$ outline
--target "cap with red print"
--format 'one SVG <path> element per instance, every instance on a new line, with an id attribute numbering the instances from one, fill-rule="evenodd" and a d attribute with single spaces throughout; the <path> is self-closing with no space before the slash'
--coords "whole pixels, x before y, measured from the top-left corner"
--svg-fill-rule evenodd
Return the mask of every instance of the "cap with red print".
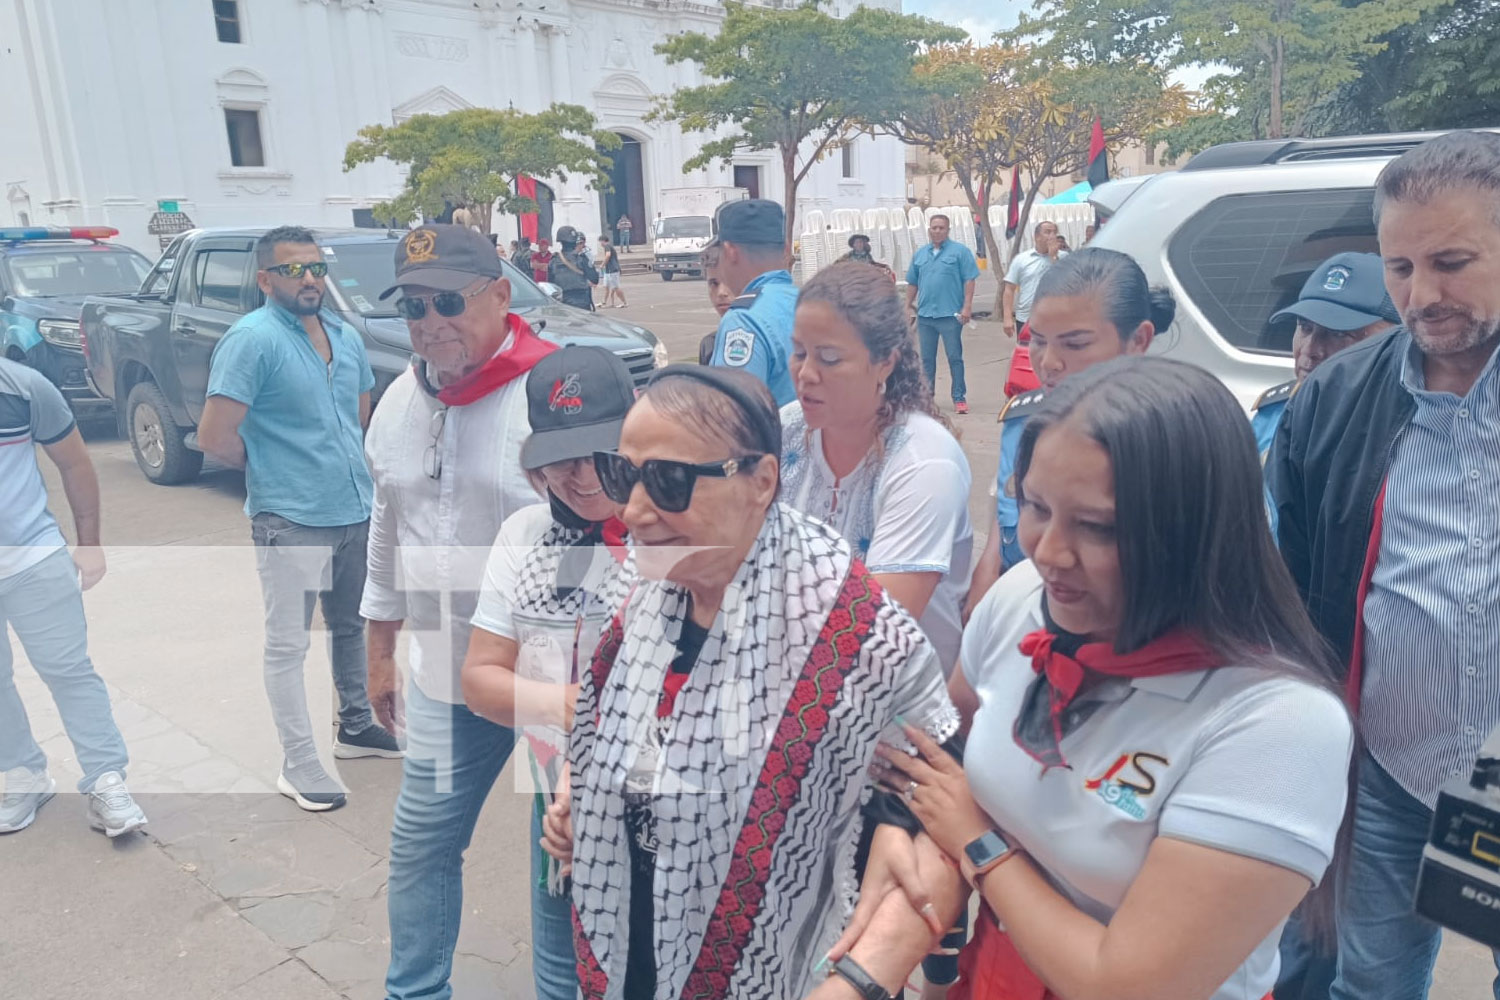
<path id="1" fill-rule="evenodd" d="M 527 387 L 529 421 L 533 431 L 521 450 L 521 466 L 531 471 L 553 463 L 591 457 L 595 451 L 613 451 L 618 445 L 621 427 L 636 395 L 633 381 L 625 363 L 615 353 L 598 346 L 566 346 L 545 356 L 530 372 Z"/>

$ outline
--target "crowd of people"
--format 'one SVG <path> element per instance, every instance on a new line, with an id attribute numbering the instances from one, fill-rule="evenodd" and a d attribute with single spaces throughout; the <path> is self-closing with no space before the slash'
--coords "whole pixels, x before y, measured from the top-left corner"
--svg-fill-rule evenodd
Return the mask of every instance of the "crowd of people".
<path id="1" fill-rule="evenodd" d="M 1294 306 L 1296 380 L 1261 397 L 1252 424 L 1225 386 L 1199 368 L 1146 354 L 1176 309 L 1128 255 L 1092 246 L 1064 253 L 1046 229 L 1006 280 L 1006 325 L 1027 328 L 1040 390 L 1014 398 L 1004 413 L 995 515 L 976 554 L 969 463 L 932 392 L 937 343 L 947 345 L 956 410 L 964 412 L 961 336 L 972 306 L 974 263 L 938 217 L 901 290 L 861 243 L 798 290 L 787 271 L 782 209 L 759 199 L 726 204 L 704 263 L 720 323 L 694 363 L 661 368 L 638 395 L 623 362 L 605 349 L 549 345 L 509 308 L 510 290 L 490 241 L 463 226 L 423 225 L 401 240 L 390 296 L 410 327 L 415 360 L 370 413 L 364 348 L 323 304 L 325 266 L 305 229 L 274 229 L 257 246 L 266 306 L 237 324 L 216 351 L 200 442 L 218 460 L 243 467 L 266 608 L 265 680 L 285 758 L 277 786 L 306 810 L 337 808 L 346 794 L 318 762 L 300 682 L 314 598 L 322 598 L 339 698 L 336 755 L 402 757 L 402 781 L 391 832 L 389 998 L 445 997 L 463 910 L 463 861 L 482 805 L 519 743 L 532 790 L 532 965 L 540 999 L 894 997 L 920 966 L 927 996 L 1005 1000 L 1155 997 L 1406 1000 L 1427 994 L 1440 932 L 1410 909 L 1417 868 L 1439 785 L 1465 774 L 1500 717 L 1500 521 L 1500 375 L 1500 135 L 1454 132 L 1393 159 L 1376 184 L 1379 255 L 1340 254 L 1315 269 Z M 125 751 L 83 644 L 79 588 L 98 580 L 97 486 L 66 407 L 26 368 L 0 361 L 1 433 L 37 441 L 62 468 L 81 543 L 70 563 L 28 449 L 5 450 L 3 542 L 32 554 L 0 567 L 0 607 L 49 684 L 84 765 L 91 813 L 111 836 L 145 823 L 124 788 Z M 0 652 L 0 766 L 9 769 L 0 830 L 23 828 L 52 789 Z"/>

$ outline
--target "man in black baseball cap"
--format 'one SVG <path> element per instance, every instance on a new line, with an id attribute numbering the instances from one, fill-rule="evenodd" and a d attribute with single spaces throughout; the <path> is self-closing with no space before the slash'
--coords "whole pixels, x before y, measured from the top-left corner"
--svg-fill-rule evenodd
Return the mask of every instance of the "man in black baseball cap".
<path id="1" fill-rule="evenodd" d="M 778 405 L 784 405 L 796 397 L 788 368 L 797 291 L 787 267 L 785 213 L 779 204 L 761 198 L 724 203 L 716 216 L 718 235 L 710 246 L 718 248 L 718 277 L 738 296 L 722 318 L 715 336 L 711 365 L 742 368 L 766 383 Z"/>
<path id="2" fill-rule="evenodd" d="M 427 224 L 408 232 L 398 245 L 395 259 L 397 282 L 378 296 L 382 301 L 404 288 L 413 287 L 419 290 L 455 291 L 467 288 L 479 277 L 495 279 L 502 277 L 501 265 L 487 237 L 467 227 L 444 224 Z"/>

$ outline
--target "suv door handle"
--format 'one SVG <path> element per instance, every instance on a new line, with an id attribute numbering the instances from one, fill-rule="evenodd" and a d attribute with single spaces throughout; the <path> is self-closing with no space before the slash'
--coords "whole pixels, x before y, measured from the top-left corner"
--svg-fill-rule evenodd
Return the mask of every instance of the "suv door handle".
<path id="1" fill-rule="evenodd" d="M 174 328 L 175 332 L 189 334 L 196 333 L 196 327 L 191 323 L 183 321 L 178 323 Z"/>

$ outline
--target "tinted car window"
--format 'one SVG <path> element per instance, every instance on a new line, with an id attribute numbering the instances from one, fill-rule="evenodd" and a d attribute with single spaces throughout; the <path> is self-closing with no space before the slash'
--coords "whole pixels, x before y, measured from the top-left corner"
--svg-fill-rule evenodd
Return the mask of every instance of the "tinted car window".
<path id="1" fill-rule="evenodd" d="M 376 317 L 396 315 L 393 304 L 397 296 L 380 302 L 379 295 L 395 282 L 394 252 L 398 241 L 387 241 L 337 244 L 323 247 L 324 256 L 329 265 L 329 284 L 337 288 L 340 296 L 352 310 L 362 315 Z M 512 285 L 512 307 L 519 309 L 540 305 L 549 300 L 532 281 L 507 261 L 501 260 L 502 270 Z"/>
<path id="2" fill-rule="evenodd" d="M 144 257 L 131 251 L 101 248 L 74 249 L 13 254 L 3 262 L 7 272 L 7 285 L 19 296 L 35 297 L 132 292 L 138 289 L 150 266 Z"/>
<path id="3" fill-rule="evenodd" d="M 238 312 L 242 310 L 242 289 L 249 250 L 222 249 L 204 252 L 197 257 L 195 270 L 196 302 L 202 306 Z"/>
<path id="4" fill-rule="evenodd" d="M 1289 354 L 1294 325 L 1288 321 L 1271 324 L 1268 317 L 1295 301 L 1306 278 L 1324 259 L 1343 251 L 1379 253 L 1372 213 L 1373 192 L 1370 188 L 1244 194 L 1221 197 L 1189 220 L 1172 238 L 1167 256 L 1186 293 L 1204 314 L 1209 324 L 1233 346 L 1251 352 Z"/>

